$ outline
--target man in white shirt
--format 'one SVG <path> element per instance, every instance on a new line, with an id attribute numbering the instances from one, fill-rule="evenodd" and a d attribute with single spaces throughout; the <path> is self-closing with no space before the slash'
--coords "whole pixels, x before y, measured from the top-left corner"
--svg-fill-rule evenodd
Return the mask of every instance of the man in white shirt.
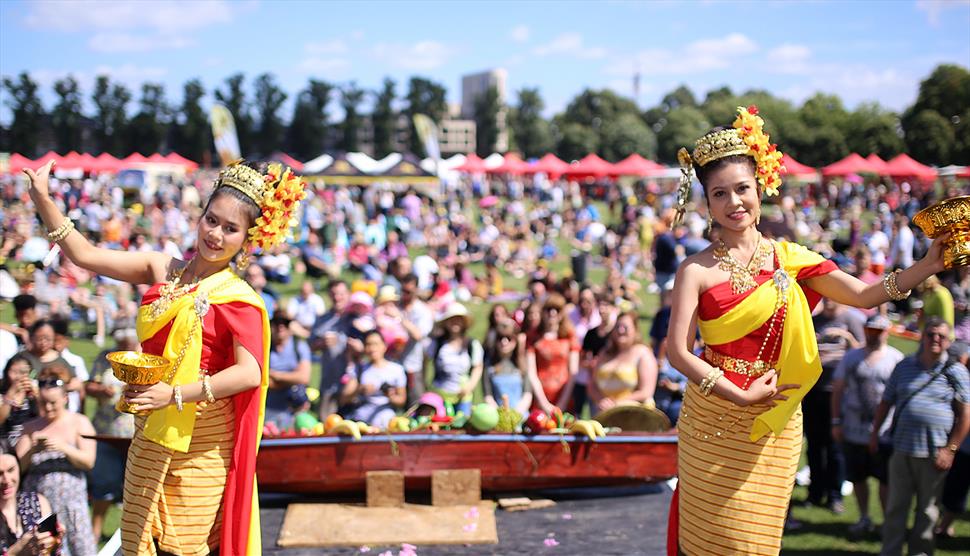
<path id="1" fill-rule="evenodd" d="M 317 318 L 325 312 L 325 306 L 323 298 L 315 293 L 313 284 L 311 280 L 305 280 L 301 286 L 301 290 L 298 296 L 291 298 L 287 306 L 287 315 L 303 328 L 307 332 L 303 333 L 297 330 L 295 332 L 302 337 L 308 337 L 311 330 Z"/>

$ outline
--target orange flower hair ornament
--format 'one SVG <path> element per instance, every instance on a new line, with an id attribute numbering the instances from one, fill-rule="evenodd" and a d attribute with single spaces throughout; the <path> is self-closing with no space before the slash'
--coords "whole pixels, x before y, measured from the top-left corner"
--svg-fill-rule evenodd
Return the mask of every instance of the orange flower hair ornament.
<path id="1" fill-rule="evenodd" d="M 733 125 L 741 139 L 749 148 L 748 154 L 754 157 L 756 164 L 756 177 L 763 187 L 766 195 L 777 195 L 781 182 L 780 173 L 784 168 L 781 162 L 783 154 L 777 149 L 777 144 L 771 143 L 769 136 L 763 129 L 764 121 L 758 114 L 758 108 L 754 104 L 746 108 L 738 107 L 738 114 Z"/>
<path id="2" fill-rule="evenodd" d="M 290 236 L 291 228 L 296 225 L 300 201 L 306 197 L 305 184 L 300 177 L 293 174 L 290 168 L 277 163 L 270 164 L 266 176 L 248 166 L 236 163 L 228 167 L 220 174 L 219 185 L 233 187 L 241 191 L 254 201 L 260 207 L 261 213 L 254 225 L 248 231 L 248 236 L 251 247 L 266 250 L 283 242 Z"/>

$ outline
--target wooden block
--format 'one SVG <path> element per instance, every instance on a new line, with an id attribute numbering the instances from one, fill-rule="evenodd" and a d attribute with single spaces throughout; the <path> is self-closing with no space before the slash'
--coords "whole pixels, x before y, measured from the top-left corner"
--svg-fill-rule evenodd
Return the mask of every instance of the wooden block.
<path id="1" fill-rule="evenodd" d="M 432 472 L 432 506 L 438 506 L 477 505 L 481 500 L 481 473 L 479 469 L 460 469 L 458 470 L 438 470 Z"/>
<path id="2" fill-rule="evenodd" d="M 537 499 L 535 500 L 530 500 L 529 504 L 512 506 L 504 508 L 506 511 L 513 512 L 540 509 L 556 506 L 554 501 L 547 499 Z"/>
<path id="3" fill-rule="evenodd" d="M 522 506 L 527 506 L 531 503 L 531 499 L 527 497 L 512 497 L 508 498 L 499 498 L 497 501 L 498 505 L 503 509 L 507 509 L 511 507 Z"/>
<path id="4" fill-rule="evenodd" d="M 367 507 L 402 507 L 404 503 L 404 477 L 401 471 L 371 471 L 366 473 Z"/>

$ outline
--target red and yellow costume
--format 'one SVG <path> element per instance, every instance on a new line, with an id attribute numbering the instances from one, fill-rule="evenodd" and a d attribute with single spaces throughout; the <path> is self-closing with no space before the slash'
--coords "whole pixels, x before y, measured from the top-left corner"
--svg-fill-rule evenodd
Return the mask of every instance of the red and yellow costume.
<path id="1" fill-rule="evenodd" d="M 672 504 L 667 553 L 699 554 L 778 555 L 802 440 L 801 400 L 822 373 L 810 311 L 820 298 L 813 290 L 801 288 L 797 282 L 834 271 L 835 264 L 795 243 L 775 242 L 775 266 L 785 273 L 762 271 L 754 278 L 758 287 L 736 294 L 728 282 L 718 284 L 701 293 L 698 309 L 698 326 L 707 349 L 704 359 L 725 371 L 724 376 L 743 389 L 770 366 L 779 371 L 778 384 L 799 384 L 799 389 L 786 391 L 789 399 L 775 406 L 763 405 L 740 407 L 716 395 L 704 396 L 693 382 L 686 392 L 679 420 L 678 490 Z M 784 296 L 784 314 L 775 319 L 780 297 Z M 764 342 L 774 319 L 775 341 Z M 760 350 L 765 365 L 754 366 Z"/>
<path id="2" fill-rule="evenodd" d="M 234 364 L 234 341 L 239 342 L 260 364 L 262 377 L 261 386 L 207 405 L 186 403 L 180 413 L 174 405 L 136 418 L 136 430 L 127 461 L 124 492 L 124 511 L 121 525 L 124 554 L 156 554 L 155 542 L 160 550 L 176 554 L 205 554 L 218 545 L 221 555 L 257 555 L 261 553 L 258 503 L 255 476 L 256 455 L 263 424 L 263 411 L 268 380 L 269 324 L 262 298 L 228 268 L 201 281 L 193 291 L 174 300 L 157 319 L 150 318 L 149 305 L 159 297 L 159 284 L 154 285 L 145 295 L 138 315 L 137 328 L 143 351 L 175 361 L 184 344 L 185 352 L 170 384 L 184 384 L 199 381 L 200 368 L 211 375 Z"/>

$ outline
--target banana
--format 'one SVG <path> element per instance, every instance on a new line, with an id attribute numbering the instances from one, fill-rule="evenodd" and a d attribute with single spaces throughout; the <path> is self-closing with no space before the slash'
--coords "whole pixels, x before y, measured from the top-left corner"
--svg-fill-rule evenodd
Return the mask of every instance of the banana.
<path id="1" fill-rule="evenodd" d="M 344 420 L 333 427 L 330 432 L 334 434 L 351 436 L 356 440 L 361 439 L 361 432 L 358 424 L 351 420 Z"/>
<path id="2" fill-rule="evenodd" d="M 595 427 L 587 420 L 577 420 L 570 428 L 570 432 L 582 434 L 595 441 L 597 434 Z"/>
<path id="3" fill-rule="evenodd" d="M 590 420 L 593 426 L 596 431 L 598 436 L 603 437 L 607 435 L 607 432 L 603 425 L 598 421 L 594 420 Z"/>

